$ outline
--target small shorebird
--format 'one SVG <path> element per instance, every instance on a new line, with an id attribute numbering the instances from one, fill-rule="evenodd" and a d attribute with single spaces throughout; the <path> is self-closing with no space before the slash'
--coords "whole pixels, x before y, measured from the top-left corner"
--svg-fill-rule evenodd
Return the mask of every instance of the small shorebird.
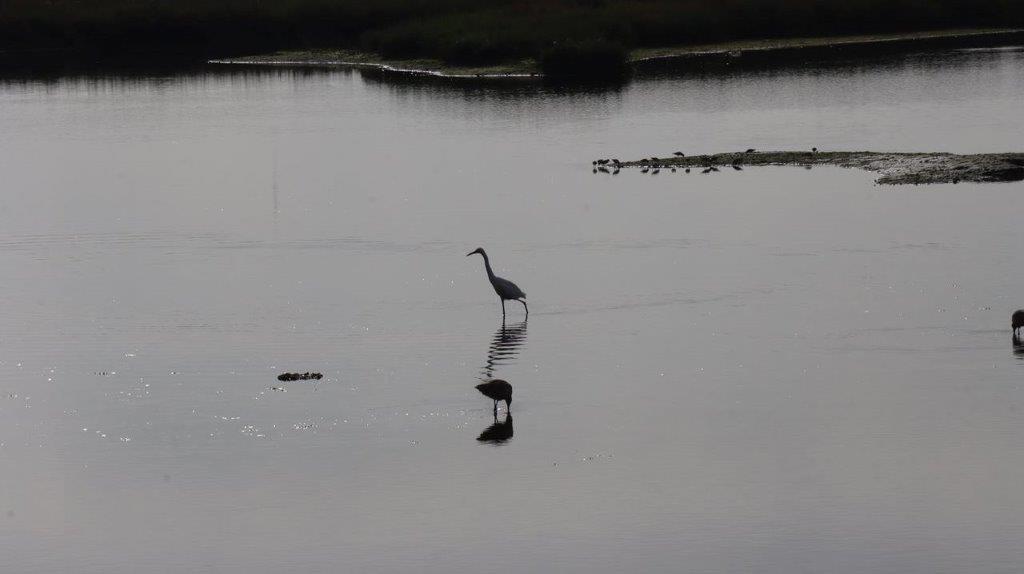
<path id="1" fill-rule="evenodd" d="M 744 152 L 747 153 L 753 153 L 755 152 L 755 148 L 749 148 Z"/>
<path id="2" fill-rule="evenodd" d="M 684 157 L 685 155 L 684 153 L 680 151 L 676 151 L 675 153 L 674 151 L 674 155 L 678 157 Z"/>
<path id="3" fill-rule="evenodd" d="M 499 401 L 506 401 L 506 411 L 510 411 L 510 406 L 512 395 L 512 386 L 507 381 L 500 379 L 492 379 L 492 380 L 476 385 L 476 389 L 484 395 L 494 401 L 494 413 L 497 414 L 498 404 Z"/>
<path id="4" fill-rule="evenodd" d="M 1024 309 L 1015 311 L 1012 315 L 1011 320 L 1011 324 L 1013 332 L 1013 338 L 1018 341 L 1021 340 L 1017 332 L 1023 328 L 1024 328 Z"/>

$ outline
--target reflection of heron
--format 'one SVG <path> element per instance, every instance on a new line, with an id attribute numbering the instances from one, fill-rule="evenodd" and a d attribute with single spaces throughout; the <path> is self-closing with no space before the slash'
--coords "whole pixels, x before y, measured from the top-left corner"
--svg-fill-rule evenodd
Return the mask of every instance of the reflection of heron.
<path id="1" fill-rule="evenodd" d="M 495 416 L 493 424 L 479 434 L 477 441 L 499 444 L 507 441 L 513 437 L 513 420 L 511 414 L 507 414 L 504 421 L 499 422 L 496 415 Z"/>
<path id="2" fill-rule="evenodd" d="M 488 278 L 494 289 L 501 301 L 503 314 L 503 319 L 505 316 L 505 309 L 504 302 L 507 300 L 516 300 L 523 304 L 527 317 L 528 315 L 528 307 L 525 301 L 526 294 L 516 285 L 512 282 L 506 279 L 498 277 L 494 274 L 490 265 L 488 256 L 482 248 L 478 248 L 467 255 L 479 254 L 483 257 Z"/>
<path id="3" fill-rule="evenodd" d="M 520 347 L 525 343 L 527 322 L 514 323 L 507 326 L 503 321 L 500 328 L 494 333 L 489 348 L 486 362 L 481 371 L 484 381 L 493 378 L 495 367 L 513 360 L 518 356 Z"/>

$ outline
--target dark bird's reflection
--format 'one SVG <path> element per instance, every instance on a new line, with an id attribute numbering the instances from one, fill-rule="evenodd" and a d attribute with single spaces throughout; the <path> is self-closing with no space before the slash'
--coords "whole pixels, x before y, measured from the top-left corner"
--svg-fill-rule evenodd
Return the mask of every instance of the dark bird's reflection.
<path id="1" fill-rule="evenodd" d="M 510 413 L 505 416 L 504 421 L 499 421 L 496 414 L 493 424 L 484 430 L 477 438 L 478 441 L 496 444 L 504 443 L 513 437 L 513 419 Z"/>
<path id="2" fill-rule="evenodd" d="M 527 321 L 507 324 L 503 321 L 501 325 L 491 338 L 486 361 L 481 370 L 481 381 L 489 382 L 494 380 L 495 371 L 498 366 L 510 363 L 518 357 L 526 340 Z M 513 437 L 513 419 L 511 413 L 507 412 L 503 420 L 499 421 L 497 410 L 495 406 L 493 423 L 479 434 L 477 440 L 482 443 L 499 444 L 505 443 Z"/>
<path id="3" fill-rule="evenodd" d="M 484 376 L 484 380 L 491 380 L 494 376 L 494 371 L 497 366 L 511 362 L 519 355 L 520 351 L 526 340 L 526 333 L 527 323 L 524 321 L 507 325 L 503 322 L 492 338 L 485 364 L 481 371 Z"/>
<path id="4" fill-rule="evenodd" d="M 1014 338 L 1012 343 L 1014 355 L 1019 359 L 1024 360 L 1024 342 L 1019 338 Z"/>

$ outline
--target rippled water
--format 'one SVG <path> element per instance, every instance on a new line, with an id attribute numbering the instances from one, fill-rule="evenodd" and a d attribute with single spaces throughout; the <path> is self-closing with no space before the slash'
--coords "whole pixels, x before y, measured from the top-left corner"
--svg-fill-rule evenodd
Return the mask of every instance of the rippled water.
<path id="1" fill-rule="evenodd" d="M 852 170 L 767 168 L 717 174 L 592 175 L 589 160 L 745 149 L 850 149 L 979 152 L 1024 150 L 1024 50 L 965 50 L 804 68 L 750 69 L 703 77 L 648 76 L 615 90 L 566 90 L 518 84 L 488 87 L 392 81 L 347 71 L 212 71 L 164 77 L 96 77 L 0 83 L 0 296 L 0 544 L 5 572 L 661 572 L 856 573 L 1019 572 L 1024 565 L 1024 354 L 1010 344 L 1009 314 L 1024 303 L 1024 184 L 874 187 L 872 174 Z M 529 293 L 530 321 L 511 303 L 506 325 L 478 258 L 464 255 L 482 245 L 499 273 Z M 513 424 L 473 387 L 490 376 L 509 380 L 515 388 Z M 277 382 L 283 371 L 321 371 L 322 381 Z"/>

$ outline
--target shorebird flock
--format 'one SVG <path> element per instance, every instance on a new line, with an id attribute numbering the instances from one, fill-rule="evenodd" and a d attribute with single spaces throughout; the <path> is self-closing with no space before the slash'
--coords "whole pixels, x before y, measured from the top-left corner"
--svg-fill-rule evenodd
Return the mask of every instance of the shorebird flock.
<path id="1" fill-rule="evenodd" d="M 687 174 L 691 173 L 691 168 L 699 170 L 701 174 L 708 174 L 720 172 L 718 165 L 731 167 L 735 171 L 743 171 L 743 165 L 747 164 L 751 154 L 757 153 L 756 148 L 748 148 L 743 151 L 730 154 L 715 154 L 715 159 L 708 155 L 688 156 L 682 151 L 673 152 L 672 157 L 664 158 L 653 156 L 636 161 L 624 162 L 616 158 L 600 158 L 592 161 L 592 173 L 599 174 L 618 175 L 623 167 L 640 167 L 640 172 L 645 174 L 658 175 L 664 168 L 674 173 L 680 170 Z M 818 151 L 815 147 L 806 153 L 808 157 L 814 157 Z M 730 161 L 724 163 L 720 160 L 723 155 L 727 155 Z M 683 157 L 687 160 L 682 162 Z"/>
<path id="2" fill-rule="evenodd" d="M 672 154 L 673 158 L 661 159 L 655 156 L 643 159 L 637 162 L 625 162 L 615 159 L 606 159 L 594 160 L 591 164 L 594 173 L 617 175 L 623 168 L 640 166 L 640 173 L 656 175 L 667 169 L 675 173 L 681 169 L 685 173 L 690 173 L 690 167 L 678 166 L 673 163 L 673 159 L 686 158 L 686 154 L 682 151 L 674 151 Z M 729 166 L 735 171 L 743 171 L 743 158 L 751 153 L 756 153 L 757 149 L 750 147 L 735 153 Z M 695 169 L 699 169 L 701 174 L 709 174 L 719 172 L 718 166 L 707 156 L 699 156 L 698 159 L 703 159 Z M 810 153 L 817 153 L 818 147 L 812 147 Z"/>

